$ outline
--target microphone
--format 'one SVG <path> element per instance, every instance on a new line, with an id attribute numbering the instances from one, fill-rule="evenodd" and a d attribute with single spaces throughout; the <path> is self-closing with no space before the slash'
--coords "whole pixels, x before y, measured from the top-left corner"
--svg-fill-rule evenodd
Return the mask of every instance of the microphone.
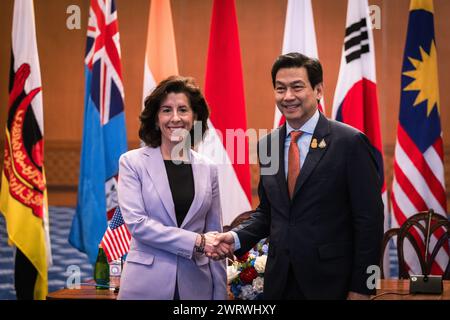
<path id="1" fill-rule="evenodd" d="M 410 275 L 410 293 L 412 294 L 416 293 L 435 294 L 442 294 L 443 288 L 442 276 L 430 275 L 431 269 L 431 263 L 428 262 L 428 252 L 431 234 L 430 235 L 431 227 L 431 223 L 432 217 L 434 213 L 433 209 L 428 210 L 428 216 L 426 232 L 425 245 L 425 266 L 426 270 L 424 275 Z"/>

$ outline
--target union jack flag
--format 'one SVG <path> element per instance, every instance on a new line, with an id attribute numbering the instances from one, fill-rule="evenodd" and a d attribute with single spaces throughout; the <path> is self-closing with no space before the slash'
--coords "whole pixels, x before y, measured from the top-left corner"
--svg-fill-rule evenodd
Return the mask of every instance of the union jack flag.
<path id="1" fill-rule="evenodd" d="M 117 187 L 118 161 L 121 154 L 127 151 L 127 144 L 124 109 L 124 90 L 122 80 L 120 56 L 120 49 L 117 11 L 113 0 L 91 0 L 90 4 L 85 61 L 86 88 L 83 138 L 81 154 L 77 209 L 72 225 L 69 242 L 81 251 L 87 253 L 91 263 L 95 263 L 98 247 L 107 228 L 107 222 L 111 217 L 118 205 L 117 200 Z"/>
<path id="2" fill-rule="evenodd" d="M 131 236 L 125 224 L 119 207 L 117 207 L 113 216 L 105 233 L 101 242 L 102 247 L 105 252 L 109 262 L 113 260 L 119 259 L 129 251 L 130 246 Z"/>
<path id="3" fill-rule="evenodd" d="M 88 25 L 85 64 L 92 72 L 91 98 L 98 109 L 102 126 L 106 124 L 110 119 L 124 110 L 123 103 L 124 93 L 121 70 L 119 34 L 118 28 L 117 13 L 114 1 L 102 0 L 91 0 L 90 13 Z"/>
<path id="4" fill-rule="evenodd" d="M 439 93 L 436 46 L 434 33 L 433 10 L 433 0 L 420 1 L 412 0 L 409 18 L 408 30 L 403 62 L 399 122 L 397 130 L 397 141 L 395 149 L 394 174 L 391 197 L 393 217 L 392 226 L 397 227 L 403 224 L 408 217 L 420 211 L 426 211 L 430 209 L 445 216 L 447 211 L 443 159 L 443 145 L 439 105 Z M 431 268 L 431 273 L 442 275 L 448 263 L 448 245 L 444 245 L 444 249 L 440 250 Z M 405 248 L 405 258 L 410 274 L 420 274 L 420 267 L 418 259 L 413 253 L 413 249 L 410 245 Z M 415 237 L 421 250 L 425 251 L 423 240 L 418 232 Z M 430 238 L 430 249 L 436 245 L 436 236 Z"/>

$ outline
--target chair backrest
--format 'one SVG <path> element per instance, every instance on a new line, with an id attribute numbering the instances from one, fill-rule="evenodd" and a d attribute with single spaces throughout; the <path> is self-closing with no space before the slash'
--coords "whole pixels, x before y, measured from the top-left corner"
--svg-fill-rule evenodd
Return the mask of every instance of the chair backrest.
<path id="1" fill-rule="evenodd" d="M 242 213 L 235 217 L 235 219 L 230 223 L 232 224 L 223 226 L 223 231 L 226 232 L 236 227 L 246 220 L 248 220 L 255 211 L 254 210 L 250 210 Z"/>
<path id="2" fill-rule="evenodd" d="M 409 275 L 404 250 L 405 240 L 409 242 L 418 259 L 422 274 L 431 274 L 431 268 L 436 259 L 438 252 L 444 248 L 448 251 L 450 231 L 450 223 L 446 216 L 434 213 L 431 208 L 429 211 L 420 212 L 410 217 L 398 228 L 394 228 L 389 230 L 384 234 L 382 250 L 382 255 L 380 264 L 381 268 L 381 277 L 384 278 L 384 252 L 391 238 L 397 237 L 396 243 L 399 267 L 399 279 L 408 279 Z M 448 262 L 443 275 L 443 279 L 450 279 L 450 265 Z M 434 246 L 430 247 L 430 240 L 432 237 L 435 241 Z"/>

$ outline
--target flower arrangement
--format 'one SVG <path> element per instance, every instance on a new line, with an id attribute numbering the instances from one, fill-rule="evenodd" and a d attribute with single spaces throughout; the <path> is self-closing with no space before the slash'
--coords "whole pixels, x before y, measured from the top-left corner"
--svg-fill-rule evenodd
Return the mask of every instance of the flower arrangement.
<path id="1" fill-rule="evenodd" d="M 227 274 L 230 298 L 232 299 L 245 300 L 258 300 L 262 299 L 264 283 L 264 274 L 267 258 L 268 248 L 268 244 L 264 238 L 255 247 L 245 254 L 234 261 L 227 268 Z"/>

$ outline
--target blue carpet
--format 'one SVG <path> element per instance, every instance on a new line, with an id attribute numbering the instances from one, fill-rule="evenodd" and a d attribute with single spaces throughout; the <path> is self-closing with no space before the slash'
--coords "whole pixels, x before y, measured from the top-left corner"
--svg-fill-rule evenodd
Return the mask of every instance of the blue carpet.
<path id="1" fill-rule="evenodd" d="M 48 285 L 49 293 L 65 287 L 68 275 L 67 270 L 69 266 L 74 265 L 79 267 L 81 272 L 81 281 L 86 283 L 86 280 L 92 279 L 93 269 L 89 263 L 86 254 L 80 252 L 68 243 L 68 237 L 73 217 L 75 213 L 75 209 L 66 207 L 49 207 L 50 234 L 52 254 L 53 258 L 53 264 L 50 268 L 48 274 Z M 13 248 L 7 245 L 7 236 L 4 216 L 0 214 L 0 300 L 11 299 L 16 300 L 16 295 L 14 285 L 14 265 Z"/>

